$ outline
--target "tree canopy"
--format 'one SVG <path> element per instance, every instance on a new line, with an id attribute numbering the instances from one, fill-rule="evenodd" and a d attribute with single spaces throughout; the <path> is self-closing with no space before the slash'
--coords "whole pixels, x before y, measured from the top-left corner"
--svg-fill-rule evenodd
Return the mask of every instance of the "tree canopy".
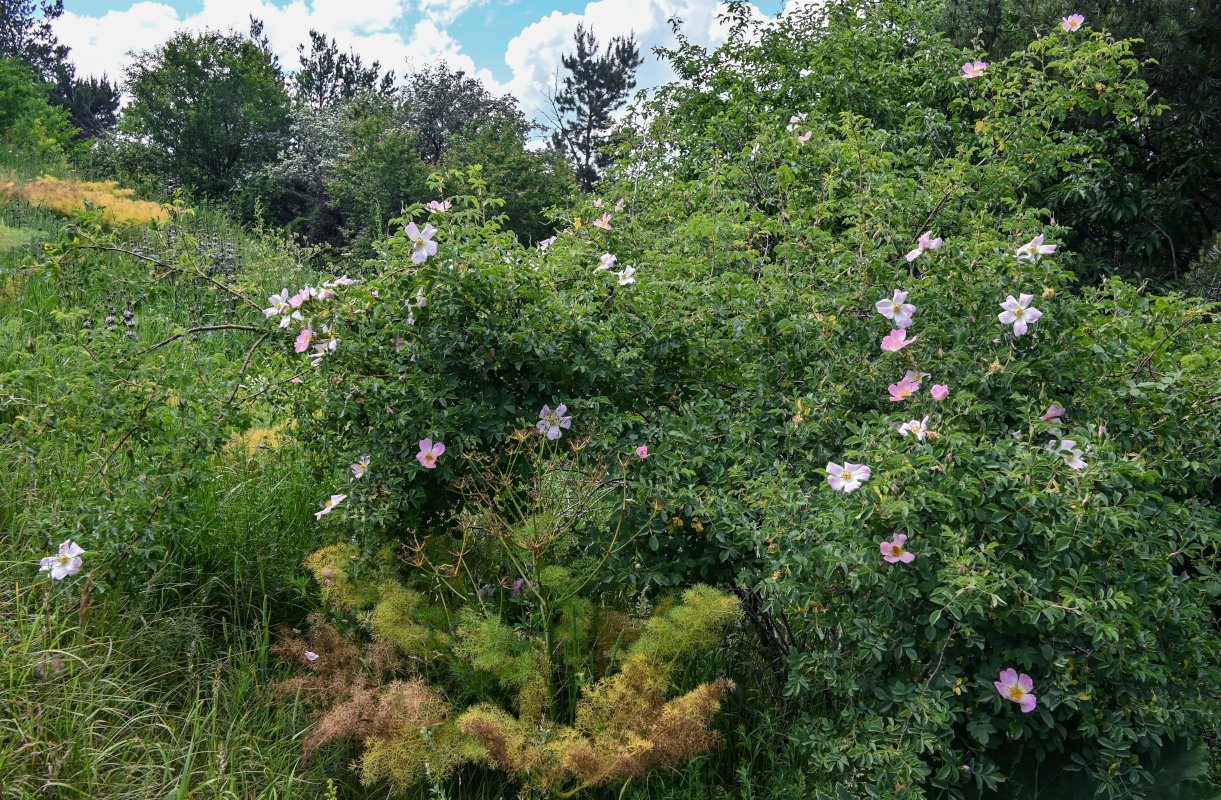
<path id="1" fill-rule="evenodd" d="M 182 185 L 215 198 L 231 192 L 241 177 L 274 158 L 288 127 L 289 99 L 282 70 L 254 32 L 253 36 L 209 30 L 199 33 L 179 31 L 158 47 L 138 53 L 128 75 L 127 90 L 132 100 L 123 117 L 123 130 L 146 139 L 165 153 L 172 176 Z"/>

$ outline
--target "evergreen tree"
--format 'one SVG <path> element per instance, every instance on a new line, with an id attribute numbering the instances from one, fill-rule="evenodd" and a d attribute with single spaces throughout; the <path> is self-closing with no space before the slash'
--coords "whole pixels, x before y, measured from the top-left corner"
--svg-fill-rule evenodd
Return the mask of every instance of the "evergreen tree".
<path id="1" fill-rule="evenodd" d="M 73 76 L 63 76 L 50 91 L 51 101 L 68 111 L 71 124 L 79 129 L 78 139 L 96 138 L 117 126 L 120 101 L 120 92 L 118 87 L 110 82 L 108 76 L 104 75 L 100 78 L 91 77 L 83 79 Z"/>
<path id="2" fill-rule="evenodd" d="M 578 181 L 584 191 L 591 191 L 600 178 L 600 174 L 612 161 L 612 157 L 602 149 L 610 142 L 613 112 L 622 107 L 636 84 L 635 71 L 643 62 L 634 36 L 613 38 L 601 54 L 593 30 L 579 24 L 574 34 L 576 52 L 562 56 L 562 65 L 568 72 L 563 81 L 563 88 L 557 90 L 551 99 L 557 129 L 552 136 L 555 148 L 566 154 L 574 164 Z"/>
<path id="3" fill-rule="evenodd" d="M 23 62 L 36 71 L 44 80 L 57 84 L 65 72 L 71 77 L 71 67 L 66 60 L 69 48 L 58 43 L 52 28 L 52 22 L 63 14 L 63 0 L 45 0 L 40 4 L 32 0 L 0 0 L 0 58 L 14 58 Z"/>
<path id="4" fill-rule="evenodd" d="M 309 52 L 304 44 L 297 45 L 301 69 L 293 78 L 296 99 L 317 112 L 362 94 L 371 92 L 386 97 L 393 91 L 394 71 L 388 71 L 382 76 L 380 63 L 376 61 L 366 68 L 361 56 L 354 51 L 341 54 L 336 40 L 311 28 Z"/>
<path id="5" fill-rule="evenodd" d="M 44 0 L 40 5 L 33 0 L 0 0 L 0 58 L 13 58 L 25 63 L 48 85 L 47 95 L 50 102 L 68 111 L 71 124 L 80 130 L 78 138 L 84 139 L 98 136 L 116 125 L 120 91 L 106 77 L 79 79 L 72 64 L 67 61 L 69 47 L 59 44 L 50 25 L 63 13 L 63 0 Z"/>

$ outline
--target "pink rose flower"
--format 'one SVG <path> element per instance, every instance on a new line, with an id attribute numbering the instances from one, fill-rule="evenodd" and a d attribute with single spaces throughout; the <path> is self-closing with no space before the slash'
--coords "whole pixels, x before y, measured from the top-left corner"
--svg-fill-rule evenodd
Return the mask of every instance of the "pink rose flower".
<path id="1" fill-rule="evenodd" d="M 994 686 L 1002 696 L 1019 704 L 1023 713 L 1028 713 L 1034 710 L 1037 704 L 1037 697 L 1031 693 L 1033 689 L 1033 682 L 1030 676 L 1026 674 L 1019 675 L 1015 669 L 1010 668 L 1002 671 L 999 676 L 1000 680 L 994 682 Z"/>
<path id="2" fill-rule="evenodd" d="M 440 442 L 434 443 L 431 439 L 427 438 L 419 442 L 420 451 L 417 455 L 417 459 L 421 465 L 428 469 L 435 469 L 437 458 L 445 452 L 445 445 Z"/>
<path id="3" fill-rule="evenodd" d="M 895 533 L 892 540 L 879 543 L 881 553 L 887 563 L 910 563 L 914 560 L 915 555 L 903 547 L 908 537 L 904 534 L 900 533 Z"/>

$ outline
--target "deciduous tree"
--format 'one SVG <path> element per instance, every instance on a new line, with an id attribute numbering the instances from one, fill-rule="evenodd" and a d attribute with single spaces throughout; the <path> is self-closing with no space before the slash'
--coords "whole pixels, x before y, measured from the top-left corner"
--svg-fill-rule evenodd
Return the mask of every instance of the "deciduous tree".
<path id="1" fill-rule="evenodd" d="M 174 178 L 189 188 L 211 197 L 223 197 L 235 187 L 240 177 L 274 158 L 287 130 L 289 101 L 281 68 L 259 39 L 261 31 L 255 26 L 251 36 L 208 30 L 201 33 L 179 31 L 158 47 L 138 53 L 128 74 L 127 89 L 133 99 L 123 118 L 123 130 L 146 139 L 172 157 L 167 162 Z"/>

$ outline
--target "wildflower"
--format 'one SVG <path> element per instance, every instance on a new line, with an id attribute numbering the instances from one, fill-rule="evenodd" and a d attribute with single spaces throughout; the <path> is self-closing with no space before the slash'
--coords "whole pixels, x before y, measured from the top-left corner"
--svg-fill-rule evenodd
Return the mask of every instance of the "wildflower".
<path id="1" fill-rule="evenodd" d="M 436 459 L 445 452 L 445 445 L 440 442 L 433 443 L 431 439 L 427 438 L 419 442 L 420 451 L 417 455 L 417 459 L 421 465 L 428 469 L 434 469 L 436 466 Z"/>
<path id="2" fill-rule="evenodd" d="M 603 198 L 597 198 L 592 205 L 596 208 L 602 208 L 604 204 Z"/>
<path id="3" fill-rule="evenodd" d="M 318 521 L 323 516 L 331 513 L 335 507 L 341 503 L 347 498 L 347 494 L 339 494 L 335 495 L 331 495 L 329 499 L 325 502 L 323 508 L 314 514 Z"/>
<path id="4" fill-rule="evenodd" d="M 593 271 L 597 272 L 611 269 L 614 265 L 617 259 L 616 256 L 609 253 L 605 253 L 600 257 L 599 266 Z"/>
<path id="5" fill-rule="evenodd" d="M 1060 424 L 1062 416 L 1066 413 L 1066 409 L 1053 403 L 1040 418 L 1044 422 L 1050 424 Z"/>
<path id="6" fill-rule="evenodd" d="M 367 473 L 371 460 L 370 455 L 365 455 L 358 458 L 357 461 L 350 465 L 351 470 L 355 479 L 360 479 Z"/>
<path id="7" fill-rule="evenodd" d="M 906 254 L 906 260 L 911 263 L 925 251 L 939 249 L 942 245 L 943 241 L 942 237 L 932 238 L 932 231 L 927 231 L 919 237 L 916 248 Z"/>
<path id="8" fill-rule="evenodd" d="M 523 593 L 523 588 L 527 583 L 527 579 L 523 577 L 514 581 L 512 588 L 512 593 L 514 597 L 521 597 Z"/>
<path id="9" fill-rule="evenodd" d="M 316 661 L 320 657 L 317 653 L 307 650 L 303 654 L 306 660 L 310 662 Z"/>
<path id="10" fill-rule="evenodd" d="M 426 224 L 421 232 L 414 222 L 408 224 L 405 229 L 406 234 L 413 244 L 412 257 L 413 264 L 423 264 L 429 256 L 434 256 L 437 252 L 437 244 L 431 240 L 437 230 L 430 224 Z"/>
<path id="11" fill-rule="evenodd" d="M 808 116 L 808 112 L 799 112 L 797 115 L 791 116 L 786 131 L 791 132 L 796 129 L 799 124 L 805 120 Z"/>
<path id="12" fill-rule="evenodd" d="M 914 560 L 915 555 L 903 547 L 908 537 L 904 534 L 900 533 L 895 533 L 892 540 L 879 543 L 881 553 L 887 563 L 910 563 Z"/>
<path id="13" fill-rule="evenodd" d="M 536 424 L 536 428 L 545 434 L 547 439 L 552 440 L 560 438 L 561 434 L 560 429 L 570 429 L 572 416 L 563 416 L 567 410 L 566 404 L 559 404 L 554 411 L 548 405 L 544 405 L 539 414 L 540 421 Z"/>
<path id="14" fill-rule="evenodd" d="M 900 402 L 918 391 L 919 385 L 905 378 L 899 382 L 888 386 L 891 402 Z"/>
<path id="15" fill-rule="evenodd" d="M 647 459 L 649 456 L 647 445 L 639 445 L 635 451 L 638 457 L 642 459 Z"/>
<path id="16" fill-rule="evenodd" d="M 919 338 L 915 337 L 909 340 L 906 339 L 906 331 L 903 329 L 893 329 L 889 335 L 883 338 L 881 345 L 881 350 L 889 352 L 896 352 L 913 343 Z"/>
<path id="17" fill-rule="evenodd" d="M 935 385 L 931 388 L 930 393 L 935 400 L 942 401 L 948 396 L 949 390 L 947 385 Z"/>
<path id="18" fill-rule="evenodd" d="M 323 285 L 330 287 L 354 285 L 357 281 L 348 277 L 346 274 Z"/>
<path id="19" fill-rule="evenodd" d="M 307 328 L 303 329 L 296 339 L 294 348 L 296 353 L 301 353 L 306 351 L 309 347 L 314 333 L 311 326 L 307 324 Z"/>
<path id="20" fill-rule="evenodd" d="M 1033 682 L 1029 675 L 1023 673 L 1019 675 L 1014 669 L 1010 668 L 1000 672 L 1000 681 L 995 681 L 994 685 L 999 693 L 1004 697 L 1018 703 L 1023 713 L 1028 713 L 1036 708 L 1037 700 L 1036 695 L 1030 694 L 1033 690 Z"/>
<path id="21" fill-rule="evenodd" d="M 887 319 L 893 320 L 896 327 L 902 330 L 911 326 L 913 315 L 918 311 L 917 307 L 906 302 L 909 293 L 896 289 L 893 294 L 892 298 L 880 300 L 874 305 L 878 312 Z"/>
<path id="22" fill-rule="evenodd" d="M 613 273 L 616 277 L 620 286 L 628 285 L 634 283 L 635 279 L 634 275 L 636 271 L 633 266 L 628 266 L 620 272 Z"/>
<path id="23" fill-rule="evenodd" d="M 1014 336 L 1020 336 L 1026 334 L 1028 329 L 1028 323 L 1033 323 L 1042 317 L 1042 311 L 1029 305 L 1034 296 L 1027 294 L 1020 294 L 1019 299 L 1015 300 L 1012 295 L 1007 296 L 1007 300 L 1000 305 L 1004 311 L 997 316 L 1002 324 L 1013 324 Z"/>
<path id="24" fill-rule="evenodd" d="M 1059 449 L 1066 465 L 1076 470 L 1084 470 L 1088 465 L 1082 458 L 1083 453 L 1081 449 L 1076 449 L 1076 441 L 1072 440 L 1062 440 L 1059 445 Z M 1065 453 L 1069 455 L 1062 455 Z"/>
<path id="25" fill-rule="evenodd" d="M 615 212 L 619 212 L 623 211 L 624 207 L 624 202 L 622 199 L 616 202 L 615 208 Z"/>
<path id="26" fill-rule="evenodd" d="M 755 161 L 760 147 L 760 142 L 755 142 L 752 148 L 750 157 L 750 161 Z"/>
<path id="27" fill-rule="evenodd" d="M 797 137 L 797 141 L 802 144 L 806 143 L 812 138 L 813 132 L 808 130 L 804 135 L 800 135 Z"/>
<path id="28" fill-rule="evenodd" d="M 612 215 L 608 213 L 604 213 L 599 219 L 594 220 L 593 225 L 598 228 L 605 230 L 612 230 L 611 224 Z"/>
<path id="29" fill-rule="evenodd" d="M 444 213 L 452 208 L 452 204 L 448 201 L 431 201 L 425 205 L 431 211 L 437 213 Z"/>
<path id="30" fill-rule="evenodd" d="M 828 462 L 826 468 L 828 475 L 827 481 L 833 490 L 849 493 L 853 491 L 870 478 L 871 472 L 871 467 L 846 462 L 841 466 L 833 462 Z"/>
<path id="31" fill-rule="evenodd" d="M 288 302 L 289 295 L 288 291 L 285 287 L 279 294 L 274 294 L 269 297 L 270 307 L 263 310 L 264 315 L 269 318 L 277 314 L 287 314 L 291 313 L 291 307 Z"/>
<path id="32" fill-rule="evenodd" d="M 557 240 L 557 236 L 554 235 L 546 239 L 540 241 L 537 246 L 539 251 L 545 253 L 550 246 Z"/>
<path id="33" fill-rule="evenodd" d="M 966 62 L 961 66 L 964 73 L 964 79 L 969 79 L 983 76 L 986 73 L 987 65 L 984 61 Z"/>
<path id="34" fill-rule="evenodd" d="M 929 418 L 927 415 L 921 420 L 914 420 L 904 423 L 899 427 L 898 432 L 902 435 L 912 434 L 919 440 L 924 440 L 928 434 L 928 422 Z"/>
<path id="35" fill-rule="evenodd" d="M 931 377 L 928 373 L 924 373 L 913 370 L 909 370 L 905 372 L 903 380 L 907 381 L 913 384 L 915 389 L 919 389 L 923 379 Z"/>
<path id="36" fill-rule="evenodd" d="M 290 302 L 290 296 L 285 287 L 280 294 L 269 296 L 270 307 L 262 311 L 268 319 L 277 314 L 283 315 L 278 327 L 287 328 L 293 319 L 299 320 L 303 318 L 299 311 L 295 311 Z"/>
<path id="37" fill-rule="evenodd" d="M 1039 234 L 1029 242 L 1018 249 L 1015 256 L 1020 260 L 1028 260 L 1033 263 L 1039 261 L 1042 255 L 1048 255 L 1056 252 L 1058 245 L 1048 245 L 1044 244 L 1044 234 Z"/>
<path id="38" fill-rule="evenodd" d="M 292 308 L 297 309 L 313 296 L 315 291 L 311 287 L 307 285 L 296 294 L 289 298 L 288 301 Z"/>
<path id="39" fill-rule="evenodd" d="M 40 562 L 40 572 L 49 572 L 52 579 L 57 580 L 79 573 L 83 565 L 82 555 L 85 551 L 72 540 L 67 540 L 59 546 L 57 555 L 44 557 Z"/>
<path id="40" fill-rule="evenodd" d="M 1062 17 L 1061 28 L 1066 32 L 1075 32 L 1081 27 L 1085 20 L 1083 16 L 1079 14 L 1074 14 L 1066 17 Z"/>

